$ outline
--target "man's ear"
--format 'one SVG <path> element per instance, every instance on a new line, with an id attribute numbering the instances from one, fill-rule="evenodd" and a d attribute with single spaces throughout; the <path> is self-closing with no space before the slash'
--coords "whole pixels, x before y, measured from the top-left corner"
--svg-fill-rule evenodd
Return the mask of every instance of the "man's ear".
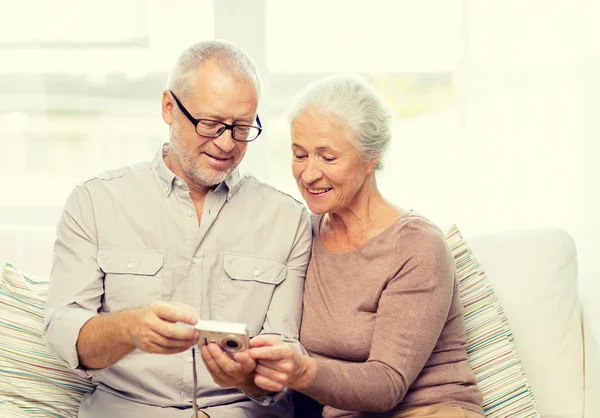
<path id="1" fill-rule="evenodd" d="M 173 124 L 174 118 L 173 114 L 174 104 L 174 100 L 171 94 L 168 90 L 164 90 L 162 95 L 162 99 L 161 106 L 163 120 L 169 125 Z"/>

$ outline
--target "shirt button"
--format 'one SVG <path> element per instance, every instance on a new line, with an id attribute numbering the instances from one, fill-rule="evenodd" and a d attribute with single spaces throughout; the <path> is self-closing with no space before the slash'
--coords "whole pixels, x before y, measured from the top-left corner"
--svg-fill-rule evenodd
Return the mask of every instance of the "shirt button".
<path id="1" fill-rule="evenodd" d="M 197 258 L 192 258 L 192 263 L 195 264 L 199 261 L 198 260 Z"/>
<path id="2" fill-rule="evenodd" d="M 191 217 L 193 214 L 194 213 L 193 210 L 189 209 L 186 211 L 187 215 Z"/>
<path id="3" fill-rule="evenodd" d="M 128 263 L 127 267 L 130 269 L 133 269 L 134 265 L 134 264 L 135 263 L 132 262 Z"/>
<path id="4" fill-rule="evenodd" d="M 260 272 L 257 270 L 256 269 L 253 273 L 254 276 L 259 276 Z"/>
<path id="5" fill-rule="evenodd" d="M 191 356 L 187 358 L 188 363 L 192 363 L 193 362 L 193 358 Z"/>

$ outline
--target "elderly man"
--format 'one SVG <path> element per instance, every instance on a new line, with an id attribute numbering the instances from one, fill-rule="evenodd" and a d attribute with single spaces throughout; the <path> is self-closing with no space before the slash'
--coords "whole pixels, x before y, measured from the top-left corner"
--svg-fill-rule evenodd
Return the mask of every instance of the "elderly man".
<path id="1" fill-rule="evenodd" d="M 303 283 L 310 252 L 311 232 L 307 211 L 299 202 L 248 175 L 242 175 L 237 168 L 245 154 L 248 143 L 256 139 L 262 130 L 257 111 L 261 83 L 254 64 L 242 50 L 226 42 L 213 41 L 195 44 L 182 53 L 169 78 L 168 88 L 162 95 L 162 117 L 169 126 L 170 141 L 161 147 L 152 161 L 107 172 L 76 186 L 68 199 L 58 226 L 53 268 L 45 321 L 45 337 L 49 348 L 79 373 L 90 376 L 98 388 L 83 399 L 78 417 L 125 417 L 188 418 L 196 414 L 192 407 L 195 398 L 202 417 L 291 417 L 291 404 L 283 394 L 266 393 L 255 385 L 254 360 L 242 355 L 231 358 L 213 344 L 202 350 L 203 364 L 197 355 L 198 387 L 194 394 L 192 347 L 198 343 L 198 332 L 191 327 L 199 318 L 247 323 L 250 335 L 272 335 L 296 345 L 302 306 Z"/>

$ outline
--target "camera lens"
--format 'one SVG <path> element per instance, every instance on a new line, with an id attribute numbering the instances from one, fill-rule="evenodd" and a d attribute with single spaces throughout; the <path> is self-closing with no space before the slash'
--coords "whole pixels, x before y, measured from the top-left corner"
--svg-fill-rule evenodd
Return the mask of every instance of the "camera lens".
<path id="1" fill-rule="evenodd" d="M 233 339 L 229 339 L 225 341 L 227 342 L 225 343 L 228 348 L 235 349 L 239 347 L 239 342 Z"/>

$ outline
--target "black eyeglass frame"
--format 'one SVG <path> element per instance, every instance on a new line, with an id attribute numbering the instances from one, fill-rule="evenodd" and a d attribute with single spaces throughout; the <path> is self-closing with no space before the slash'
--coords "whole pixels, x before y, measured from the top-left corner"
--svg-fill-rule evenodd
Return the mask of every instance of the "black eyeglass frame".
<path id="1" fill-rule="evenodd" d="M 227 130 L 231 131 L 233 140 L 240 142 L 246 142 L 244 143 L 252 142 L 258 138 L 262 132 L 263 129 L 258 113 L 256 117 L 256 122 L 258 126 L 241 124 L 228 124 L 221 121 L 203 118 L 198 119 L 194 118 L 172 91 L 169 91 L 180 109 L 192 124 L 194 125 L 196 133 L 201 136 L 215 139 L 219 137 Z M 197 126 L 201 121 L 205 121 L 221 125 L 224 127 L 215 135 L 208 135 L 198 132 Z M 248 140 L 235 138 L 235 127 L 241 127 L 258 129 L 258 133 L 255 138 Z"/>

